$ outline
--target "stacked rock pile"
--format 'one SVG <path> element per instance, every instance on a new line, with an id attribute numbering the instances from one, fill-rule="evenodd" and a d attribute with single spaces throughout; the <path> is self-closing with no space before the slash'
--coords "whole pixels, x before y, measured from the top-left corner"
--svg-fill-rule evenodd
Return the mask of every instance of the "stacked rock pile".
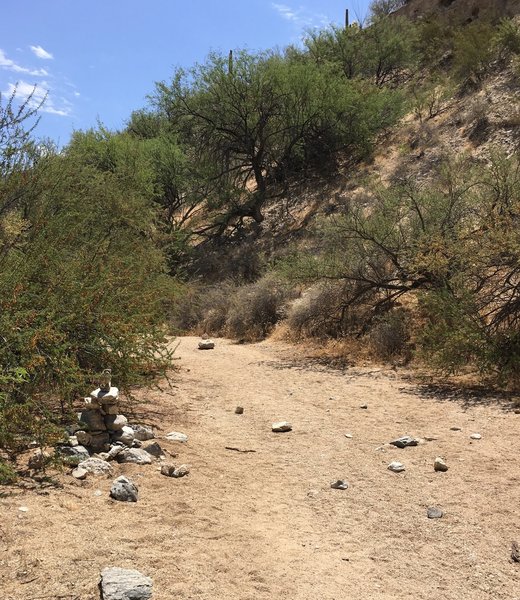
<path id="1" fill-rule="evenodd" d="M 110 381 L 111 373 L 110 369 L 104 369 L 100 387 L 91 392 L 90 397 L 85 399 L 85 404 L 83 410 L 78 416 L 80 423 L 84 427 L 75 433 L 78 443 L 94 452 L 108 452 L 113 444 L 118 442 L 131 447 L 135 439 L 135 432 L 128 424 L 127 418 L 119 412 L 118 400 L 119 396 L 119 391 L 117 387 L 112 386 Z"/>

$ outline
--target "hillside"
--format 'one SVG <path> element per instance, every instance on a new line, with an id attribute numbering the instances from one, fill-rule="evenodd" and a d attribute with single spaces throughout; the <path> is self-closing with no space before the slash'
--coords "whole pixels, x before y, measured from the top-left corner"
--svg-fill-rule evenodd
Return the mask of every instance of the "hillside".
<path id="1" fill-rule="evenodd" d="M 414 19 L 421 18 L 433 14 L 438 15 L 450 23 L 459 22 L 468 23 L 475 19 L 483 16 L 504 17 L 512 17 L 520 13 L 520 0 L 412 0 L 407 0 L 405 4 L 396 14 Z"/>

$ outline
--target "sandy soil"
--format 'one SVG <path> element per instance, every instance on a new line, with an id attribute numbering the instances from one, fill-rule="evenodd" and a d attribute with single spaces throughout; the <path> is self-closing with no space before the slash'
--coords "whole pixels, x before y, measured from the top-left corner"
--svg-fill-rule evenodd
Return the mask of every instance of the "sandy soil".
<path id="1" fill-rule="evenodd" d="M 159 440 L 165 449 L 179 456 L 172 462 L 189 464 L 193 471 L 183 479 L 165 478 L 155 466 L 115 465 L 115 474 L 128 473 L 141 487 L 138 504 L 117 503 L 107 498 L 112 478 L 93 478 L 77 483 L 66 472 L 59 478 L 64 487 L 29 490 L 12 489 L 0 499 L 0 585 L 3 600 L 95 600 L 100 570 L 108 565 L 135 568 L 154 579 L 154 600 L 187 599 L 323 599 L 506 600 L 520 599 L 520 564 L 510 562 L 511 540 L 520 540 L 519 464 L 519 415 L 504 401 L 424 390 L 392 371 L 366 370 L 335 371 L 306 362 L 290 347 L 274 342 L 240 346 L 218 339 L 215 351 L 196 351 L 196 338 L 183 338 L 178 350 L 180 371 L 175 377 L 175 388 L 149 393 L 139 410 L 162 436 L 173 430 L 189 434 L 188 444 Z M 435 439 L 401 451 L 385 443 L 403 434 Z M 294 430 L 288 434 L 273 434 L 270 425 L 277 420 L 291 420 Z M 443 456 L 451 469 L 446 473 L 433 472 L 434 457 Z M 445 510 L 443 519 L 429 520 L 425 512 L 433 504 Z M 407 471 L 398 475 L 386 470 L 392 459 L 404 462 Z M 331 481 L 346 478 L 351 486 L 345 491 L 330 489 Z M 243 415 L 233 414 L 237 404 L 246 408 Z M 473 431 L 483 435 L 480 441 L 469 440 Z M 256 452 L 240 453 L 225 446 Z"/>

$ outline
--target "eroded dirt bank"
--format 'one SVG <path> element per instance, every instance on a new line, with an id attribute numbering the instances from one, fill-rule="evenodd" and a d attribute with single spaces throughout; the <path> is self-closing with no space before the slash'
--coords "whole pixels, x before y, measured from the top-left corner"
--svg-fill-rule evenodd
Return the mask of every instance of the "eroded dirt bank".
<path id="1" fill-rule="evenodd" d="M 107 497 L 113 477 L 76 482 L 66 474 L 59 476 L 63 489 L 18 490 L 0 499 L 0 587 L 4 600 L 93 600 L 100 597 L 96 587 L 100 571 L 107 566 L 135 568 L 154 579 L 154 600 L 187 599 L 323 599 L 506 600 L 520 599 L 520 565 L 509 562 L 511 540 L 520 540 L 519 459 L 520 417 L 504 405 L 483 399 L 474 403 L 426 393 L 391 371 L 334 371 L 305 364 L 289 346 L 271 342 L 240 346 L 218 339 L 215 351 L 196 351 L 196 338 L 182 338 L 178 351 L 180 371 L 175 377 L 175 387 L 146 394 L 147 403 L 139 407 L 142 419 L 155 427 L 160 437 L 173 430 L 189 434 L 187 444 L 158 440 L 165 449 L 179 455 L 172 462 L 190 464 L 192 473 L 181 480 L 162 477 L 156 466 L 115 465 L 115 475 L 128 474 L 139 484 L 140 498 L 136 504 L 117 503 Z M 403 434 L 434 440 L 401 450 L 384 444 Z M 294 431 L 283 434 L 271 433 L 272 422 L 290 420 Z M 434 457 L 443 456 L 450 468 L 446 474 L 433 472 Z M 443 519 L 428 520 L 425 510 L 433 504 L 445 512 Z M 405 464 L 406 472 L 394 475 L 386 466 L 395 459 Z M 330 489 L 331 481 L 344 478 L 351 484 L 347 491 Z M 237 404 L 246 408 L 243 415 L 233 414 Z M 476 442 L 469 438 L 476 431 L 483 437 Z M 256 452 L 240 453 L 225 446 Z M 22 505 L 30 509 L 24 514 L 17 509 Z"/>

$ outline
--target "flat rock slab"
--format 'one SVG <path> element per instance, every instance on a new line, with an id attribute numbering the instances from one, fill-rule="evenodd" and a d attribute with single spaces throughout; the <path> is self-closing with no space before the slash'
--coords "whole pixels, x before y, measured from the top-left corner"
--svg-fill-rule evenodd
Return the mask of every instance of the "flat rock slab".
<path id="1" fill-rule="evenodd" d="M 122 450 L 116 457 L 118 462 L 123 463 L 146 464 L 152 464 L 152 458 L 150 454 L 146 451 L 142 449 L 138 448 L 128 448 Z"/>
<path id="2" fill-rule="evenodd" d="M 403 436 L 399 438 L 390 442 L 390 444 L 399 448 L 403 448 L 413 446 L 417 446 L 419 442 L 418 441 L 418 440 L 410 436 Z"/>
<path id="3" fill-rule="evenodd" d="M 89 473 L 95 475 L 108 475 L 112 474 L 112 469 L 111 465 L 107 462 L 101 459 L 97 458 L 90 458 L 79 463 L 78 467 L 85 469 Z"/>
<path id="4" fill-rule="evenodd" d="M 287 432 L 292 430 L 292 426 L 289 422 L 285 421 L 281 421 L 283 422 L 279 422 L 273 423 L 272 427 L 272 431 L 275 432 Z"/>
<path id="5" fill-rule="evenodd" d="M 109 387 L 111 388 L 107 391 L 102 390 L 99 388 L 91 392 L 91 398 L 99 401 L 103 403 L 110 403 L 116 401 L 119 395 L 119 391 L 117 387 Z"/>
<path id="6" fill-rule="evenodd" d="M 178 432 L 170 432 L 164 437 L 168 440 L 171 441 L 175 441 L 184 443 L 188 441 L 188 437 L 186 434 Z"/>
<path id="7" fill-rule="evenodd" d="M 104 569 L 101 574 L 100 588 L 102 600 L 149 600 L 152 596 L 152 579 L 145 576 L 136 570 L 113 567 Z"/>

